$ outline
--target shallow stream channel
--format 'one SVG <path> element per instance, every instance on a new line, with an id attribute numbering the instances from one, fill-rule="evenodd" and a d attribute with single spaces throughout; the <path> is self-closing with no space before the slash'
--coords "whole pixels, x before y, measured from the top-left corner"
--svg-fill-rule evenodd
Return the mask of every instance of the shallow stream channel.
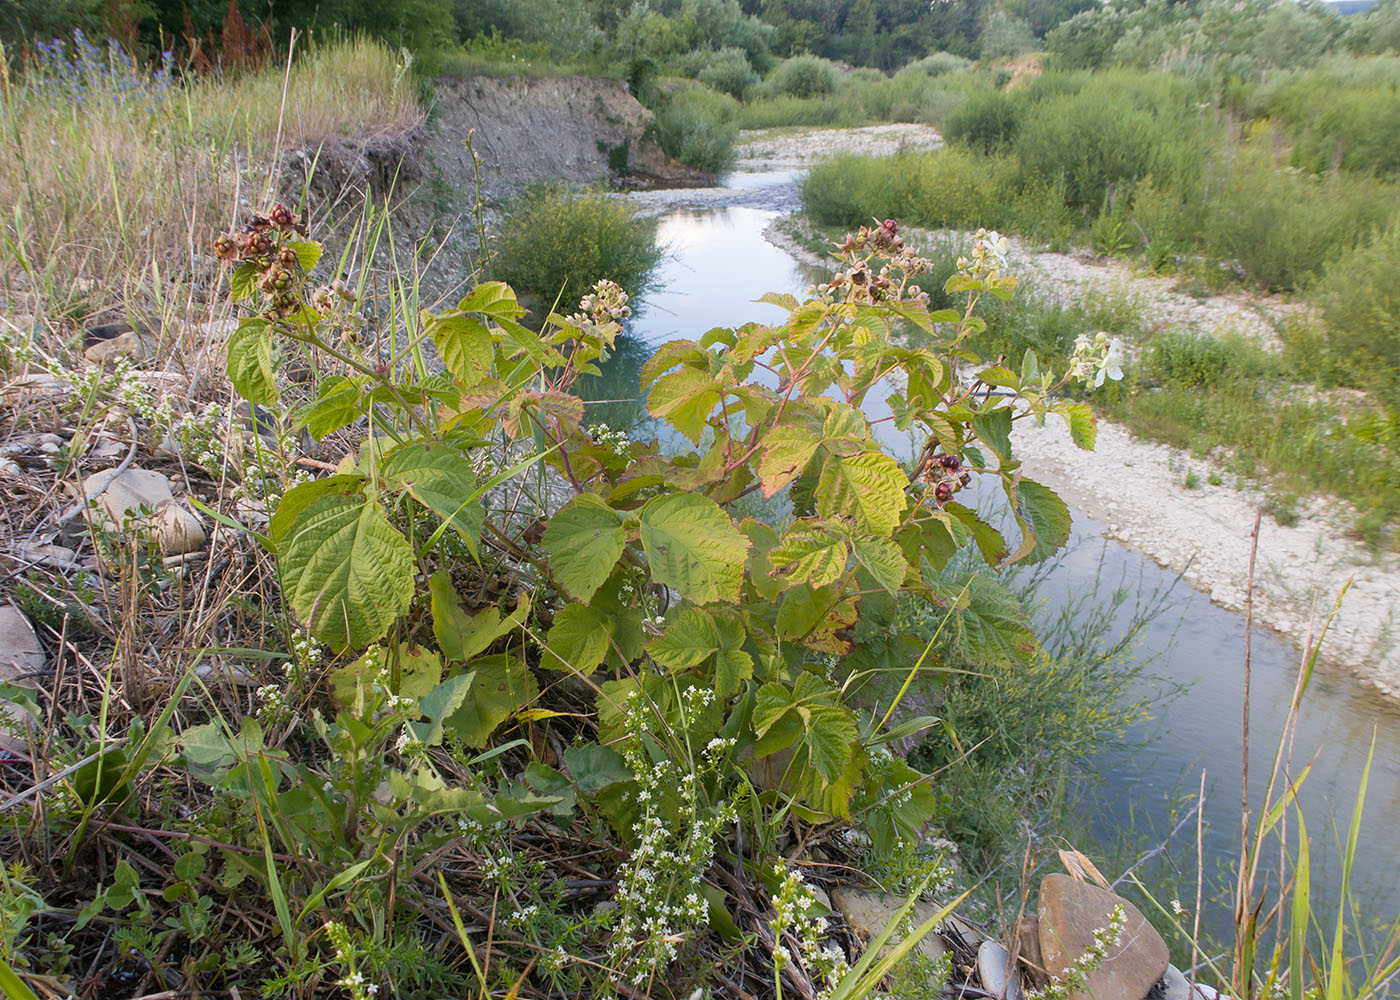
<path id="1" fill-rule="evenodd" d="M 1127 697 L 1148 703 L 1150 719 L 1129 724 L 1125 737 L 1086 765 L 1101 780 L 1090 783 L 1075 811 L 1087 820 L 1099 844 L 1073 844 L 1092 858 L 1113 857 L 1120 869 L 1151 853 L 1135 873 L 1143 880 L 1194 909 L 1197 862 L 1197 820 L 1190 816 L 1204 779 L 1202 851 L 1206 897 L 1201 928 L 1219 942 L 1229 933 L 1229 906 L 1222 889 L 1239 856 L 1245 620 L 1193 589 L 1177 575 L 1110 537 L 1107 527 L 1075 510 L 1070 545 L 1053 566 L 1041 569 L 1035 615 L 1040 626 L 1090 630 L 1091 607 L 1111 607 L 1110 644 L 1150 605 L 1157 609 L 1123 654 L 1137 667 Z M 763 238 L 764 230 L 780 215 L 798 207 L 799 171 L 737 171 L 722 188 L 632 194 L 639 210 L 657 217 L 659 239 L 669 248 L 654 291 L 646 296 L 602 379 L 588 385 L 589 421 L 624 429 L 646 419 L 638 394 L 638 368 L 658 344 L 674 338 L 694 338 L 714 327 L 781 318 L 780 310 L 754 301 L 766 291 L 801 293 L 822 276 Z M 1292 749 L 1293 773 L 1313 762 L 1299 796 L 1311 843 L 1313 913 L 1330 937 L 1341 876 L 1341 854 L 1372 742 L 1375 747 L 1351 884 L 1362 924 L 1390 924 L 1400 913 L 1400 706 L 1370 693 L 1345 674 L 1319 667 L 1304 701 Z M 1252 635 L 1250 799 L 1258 810 L 1302 656 L 1292 642 L 1256 625 Z M 887 442 L 902 457 L 910 445 L 904 440 Z"/>

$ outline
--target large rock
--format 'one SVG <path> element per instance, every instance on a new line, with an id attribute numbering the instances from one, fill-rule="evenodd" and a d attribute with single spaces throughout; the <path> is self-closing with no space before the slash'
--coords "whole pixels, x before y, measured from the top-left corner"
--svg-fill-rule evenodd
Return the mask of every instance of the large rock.
<path id="1" fill-rule="evenodd" d="M 1041 882 L 1038 912 L 1038 938 L 1046 970 L 1059 980 L 1091 946 L 1097 933 L 1108 927 L 1114 907 L 1121 906 L 1126 919 L 1119 943 L 1110 947 L 1095 971 L 1089 975 L 1085 989 L 1070 994 L 1070 1000 L 1142 1000 L 1163 976 L 1168 966 L 1169 955 L 1166 943 L 1134 905 L 1109 891 L 1063 874 L 1051 874 Z"/>
<path id="2" fill-rule="evenodd" d="M 835 888 L 830 893 L 832 909 L 843 914 L 853 929 L 871 938 L 881 933 L 907 901 L 904 897 L 848 888 Z M 930 933 L 920 941 L 915 950 L 930 959 L 940 958 L 947 950 L 943 940 L 935 933 Z M 910 914 L 913 928 L 919 927 L 934 915 L 938 908 L 929 903 L 917 902 Z M 899 936 L 893 936 L 890 943 L 898 942 Z"/>
<path id="3" fill-rule="evenodd" d="M 43 648 L 32 626 L 25 615 L 12 604 L 0 605 L 0 680 L 32 688 L 37 686 L 31 675 L 45 667 L 46 657 Z M 16 730 L 24 730 L 32 721 L 31 717 L 19 704 L 7 699 L 0 699 L 0 746 L 13 751 L 23 751 L 26 741 L 14 734 Z"/>
<path id="4" fill-rule="evenodd" d="M 160 473 L 132 466 L 118 474 L 115 470 L 105 470 L 89 476 L 84 482 L 83 487 L 86 498 L 97 503 L 104 515 L 108 527 L 118 531 L 140 517 L 142 509 L 151 511 L 153 515 L 148 527 L 164 555 L 176 555 L 200 550 L 207 540 L 204 530 L 197 516 L 175 502 L 168 479 Z"/>

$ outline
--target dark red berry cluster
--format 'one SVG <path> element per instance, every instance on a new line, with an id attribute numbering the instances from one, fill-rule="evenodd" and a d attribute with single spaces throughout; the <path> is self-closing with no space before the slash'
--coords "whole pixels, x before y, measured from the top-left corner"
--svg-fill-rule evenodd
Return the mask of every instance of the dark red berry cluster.
<path id="1" fill-rule="evenodd" d="M 294 247 L 285 244 L 295 237 L 305 238 L 308 232 L 305 220 L 298 221 L 286 204 L 278 203 L 266 214 L 254 214 L 240 232 L 218 234 L 214 242 L 215 254 L 223 261 L 239 264 L 252 264 L 257 273 L 257 286 L 269 299 L 268 317 L 283 318 L 297 311 L 302 305 L 298 292 L 298 276 L 301 272 L 300 259 Z"/>
<path id="2" fill-rule="evenodd" d="M 963 470 L 959 458 L 952 454 L 934 454 L 931 444 L 919 466 L 918 477 L 933 485 L 933 495 L 937 504 L 941 506 L 949 502 L 958 490 L 970 483 L 970 474 Z"/>

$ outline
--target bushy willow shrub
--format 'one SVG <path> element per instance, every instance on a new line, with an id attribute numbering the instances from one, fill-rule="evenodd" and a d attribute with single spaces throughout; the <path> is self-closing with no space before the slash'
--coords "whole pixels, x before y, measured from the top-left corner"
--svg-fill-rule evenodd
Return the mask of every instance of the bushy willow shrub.
<path id="1" fill-rule="evenodd" d="M 534 295 L 548 303 L 561 294 L 567 299 L 581 295 L 602 277 L 609 276 L 633 296 L 645 290 L 661 254 L 655 235 L 655 221 L 637 218 L 625 202 L 561 185 L 531 187 L 506 207 L 504 217 L 493 239 L 492 274 L 526 294 Z"/>

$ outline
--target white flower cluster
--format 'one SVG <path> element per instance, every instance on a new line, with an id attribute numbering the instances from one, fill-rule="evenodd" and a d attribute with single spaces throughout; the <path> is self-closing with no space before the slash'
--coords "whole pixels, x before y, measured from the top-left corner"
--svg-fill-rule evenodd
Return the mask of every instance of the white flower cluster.
<path id="1" fill-rule="evenodd" d="M 638 839 L 627 865 L 620 873 L 609 962 L 619 977 L 637 987 L 674 959 L 684 935 L 705 924 L 708 906 L 697 890 L 711 864 L 718 831 L 737 820 L 734 806 L 728 802 L 708 806 L 700 799 L 701 783 L 716 773 L 735 741 L 712 738 L 691 768 L 683 768 L 672 760 L 654 762 L 643 741 L 648 719 L 642 700 L 634 690 L 628 697 L 626 730 L 633 735 L 620 749 L 638 784 L 636 799 L 642 816 L 632 827 Z M 681 696 L 682 719 L 696 719 L 715 697 L 711 691 L 692 687 Z M 665 816 L 665 803 L 674 795 L 678 801 L 679 822 L 673 830 Z"/>
<path id="2" fill-rule="evenodd" d="M 1102 387 L 1106 378 L 1116 381 L 1123 379 L 1122 366 L 1125 360 L 1125 346 L 1123 341 L 1116 337 L 1110 338 L 1106 332 L 1100 331 L 1091 338 L 1088 334 L 1081 334 L 1077 337 L 1070 361 L 1070 374 L 1085 384 L 1091 384 L 1096 388 Z"/>
<path id="3" fill-rule="evenodd" d="M 170 436 L 179 446 L 183 454 L 193 463 L 210 472 L 217 472 L 222 465 L 226 451 L 219 427 L 223 414 L 222 407 L 215 403 L 209 403 L 199 412 L 186 414 L 173 422 L 170 429 Z"/>
<path id="4" fill-rule="evenodd" d="M 1121 941 L 1126 919 L 1124 908 L 1120 904 L 1112 910 L 1107 927 L 1096 930 L 1092 943 L 1074 962 L 1061 978 L 1052 982 L 1043 989 L 1027 993 L 1028 1000 L 1065 1000 L 1072 995 L 1083 992 L 1089 976 L 1098 969 L 1110 949 L 1117 947 Z"/>
<path id="5" fill-rule="evenodd" d="M 579 310 L 572 318 L 579 321 L 592 321 L 598 324 L 609 320 L 618 322 L 632 315 L 628 304 L 629 296 L 614 281 L 603 279 L 595 283 L 591 292 L 580 299 Z"/>
<path id="6" fill-rule="evenodd" d="M 826 983 L 826 989 L 817 996 L 825 999 L 850 969 L 845 955 L 835 943 L 824 943 L 822 939 L 829 927 L 826 918 L 817 914 L 818 903 L 815 892 L 799 869 L 786 869 L 780 864 L 774 867 L 774 876 L 781 880 L 778 893 L 772 900 L 775 916 L 768 922 L 776 943 L 773 957 L 776 974 L 794 958 L 781 941 L 786 933 L 796 943 L 801 963 L 810 974 Z"/>
<path id="7" fill-rule="evenodd" d="M 337 961 L 346 968 L 346 974 L 335 983 L 348 992 L 352 1000 L 374 1000 L 379 993 L 379 986 L 366 981 L 363 974 L 357 969 L 357 953 L 348 931 L 342 924 L 332 921 L 326 923 L 323 928 L 336 954 Z"/>
<path id="8" fill-rule="evenodd" d="M 588 432 L 595 442 L 608 449 L 615 455 L 619 457 L 626 457 L 631 444 L 631 438 L 625 430 L 613 430 L 605 422 L 588 426 Z"/>
<path id="9" fill-rule="evenodd" d="M 957 266 L 960 271 L 974 278 L 999 279 L 1009 271 L 1009 241 L 994 230 L 979 229 L 975 235 L 975 242 L 970 258 L 960 257 L 957 261 Z"/>

